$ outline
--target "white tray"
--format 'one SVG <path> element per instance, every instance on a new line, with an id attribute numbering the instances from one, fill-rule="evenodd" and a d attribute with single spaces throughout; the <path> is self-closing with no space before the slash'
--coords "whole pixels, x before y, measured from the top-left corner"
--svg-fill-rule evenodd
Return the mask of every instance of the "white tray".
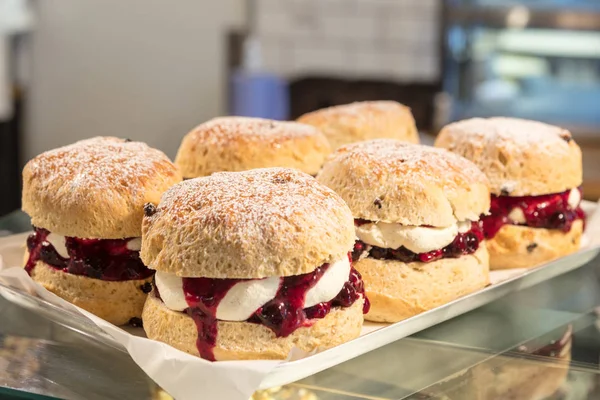
<path id="1" fill-rule="evenodd" d="M 583 206 L 588 215 L 588 222 L 580 251 L 533 269 L 520 269 L 492 271 L 491 276 L 492 284 L 486 288 L 424 313 L 394 324 L 381 324 L 366 322 L 360 337 L 349 342 L 328 350 L 299 359 L 280 363 L 268 369 L 254 385 L 254 389 L 264 389 L 289 383 L 309 376 L 380 347 L 482 306 L 507 294 L 536 284 L 582 266 L 597 256 L 600 251 L 600 213 L 595 213 L 598 204 L 583 201 Z M 3 283 L 0 272 L 0 293 L 10 301 L 39 313 L 61 324 L 71 328 L 113 347 L 124 349 L 114 337 L 118 328 L 110 326 L 112 336 L 104 332 L 88 319 L 75 310 L 66 310 L 52 301 L 47 301 L 23 291 L 12 288 Z M 22 259 L 22 251 L 25 235 L 16 235 L 8 238 L 0 238 L 0 256 L 3 256 L 6 265 L 20 264 Z M 159 379 L 146 369 L 142 362 L 128 349 L 134 360 L 160 384 Z M 213 363 L 224 367 L 220 373 L 227 372 L 227 368 L 241 362 Z M 140 329 L 126 329 L 130 333 L 137 335 L 144 335 Z M 243 373 L 236 369 L 234 373 Z M 162 386 L 169 390 L 163 382 Z"/>

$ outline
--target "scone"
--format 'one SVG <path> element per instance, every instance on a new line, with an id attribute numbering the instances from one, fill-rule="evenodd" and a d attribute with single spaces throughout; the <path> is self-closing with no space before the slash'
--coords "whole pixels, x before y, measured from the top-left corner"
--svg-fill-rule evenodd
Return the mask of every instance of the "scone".
<path id="1" fill-rule="evenodd" d="M 306 124 L 245 117 L 218 117 L 196 127 L 184 137 L 175 159 L 175 163 L 180 169 L 184 178 L 207 176 L 215 172 L 226 171 L 243 171 L 256 168 L 277 167 L 294 168 L 314 176 L 321 167 L 331 148 L 324 135 L 316 128 Z"/>
<path id="2" fill-rule="evenodd" d="M 533 267 L 578 250 L 584 226 L 585 215 L 581 207 L 582 161 L 581 150 L 567 130 L 535 121 L 498 117 L 486 119 L 476 118 L 453 123 L 443 128 L 434 144 L 452 151 L 472 161 L 488 176 L 491 186 L 491 214 L 482 218 L 492 269 Z"/>
<path id="3" fill-rule="evenodd" d="M 419 143 L 418 132 L 410 108 L 394 101 L 366 101 L 326 108 L 305 114 L 298 118 L 298 122 L 312 125 L 320 129 L 326 136 L 333 150 L 350 143 L 380 138 L 390 138 L 412 143 Z"/>
<path id="4" fill-rule="evenodd" d="M 363 277 L 371 308 L 365 319 L 374 321 L 396 322 L 436 307 L 484 287 L 489 283 L 488 255 L 483 239 L 483 233 L 479 220 L 480 215 L 488 212 L 490 202 L 488 181 L 482 173 L 468 160 L 444 150 L 387 139 L 379 139 L 345 146 L 333 153 L 317 177 L 319 181 L 336 191 L 348 204 L 355 219 L 357 241 L 354 246 L 353 259 L 356 268 Z"/>
<path id="5" fill-rule="evenodd" d="M 149 267 L 156 270 L 154 291 L 149 296 L 143 311 L 144 328 L 149 338 L 161 341 L 181 350 L 208 360 L 261 359 L 285 359 L 293 347 L 309 352 L 334 346 L 355 338 L 360 334 L 364 312 L 369 309 L 360 274 L 351 267 L 350 254 L 354 241 L 353 215 L 341 198 L 310 176 L 294 169 L 268 168 L 241 172 L 224 172 L 185 181 L 171 188 L 156 206 L 147 205 L 143 225 L 141 257 Z"/>
<path id="6" fill-rule="evenodd" d="M 139 256 L 142 217 L 144 204 L 158 201 L 165 190 L 182 179 L 178 170 L 163 153 L 142 143 L 108 137 L 97 137 L 43 153 L 28 162 L 23 171 L 22 208 L 31 218 L 34 231 L 27 239 L 26 269 L 33 279 L 58 296 L 114 324 L 121 325 L 140 318 L 145 299 L 150 291 L 153 272 L 144 265 Z"/>

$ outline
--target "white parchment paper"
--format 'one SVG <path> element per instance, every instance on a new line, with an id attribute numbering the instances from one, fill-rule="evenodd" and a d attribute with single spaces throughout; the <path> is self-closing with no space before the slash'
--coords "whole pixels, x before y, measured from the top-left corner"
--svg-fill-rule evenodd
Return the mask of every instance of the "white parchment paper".
<path id="1" fill-rule="evenodd" d="M 233 361 L 209 362 L 175 349 L 165 344 L 129 333 L 61 299 L 33 281 L 19 264 L 23 258 L 25 235 L 19 235 L 8 239 L 0 239 L 0 282 L 13 288 L 39 297 L 69 312 L 77 313 L 86 317 L 125 348 L 134 360 L 155 382 L 178 400 L 199 399 L 247 400 L 259 387 L 264 379 L 281 361 Z M 582 250 L 600 247 L 600 212 L 595 212 L 593 216 L 588 214 L 585 236 L 582 242 Z M 491 272 L 491 284 L 496 284 L 526 272 L 526 269 L 511 269 Z M 372 323 L 366 322 L 361 335 L 369 333 L 386 326 L 386 324 Z M 289 359 L 296 359 L 307 355 L 300 352 L 293 352 Z M 2 264 L 2 257 L 11 262 L 12 266 Z M 588 203 L 589 212 L 598 205 Z M 3 296 L 14 302 L 5 292 L 0 291 Z"/>

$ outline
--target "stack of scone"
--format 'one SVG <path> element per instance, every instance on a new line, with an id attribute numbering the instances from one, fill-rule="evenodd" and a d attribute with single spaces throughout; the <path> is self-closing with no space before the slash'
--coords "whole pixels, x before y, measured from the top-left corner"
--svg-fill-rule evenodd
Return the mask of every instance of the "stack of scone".
<path id="1" fill-rule="evenodd" d="M 139 320 L 147 294 L 150 290 L 153 273 L 140 261 L 141 227 L 144 204 L 158 201 L 165 190 L 182 179 L 178 170 L 163 153 L 142 143 L 108 137 L 101 137 L 82 141 L 41 154 L 28 162 L 23 170 L 22 209 L 31 216 L 34 231 L 27 239 L 26 269 L 33 279 L 50 291 L 78 306 L 118 325 Z"/>
<path id="2" fill-rule="evenodd" d="M 316 175 L 330 151 L 330 146 L 322 132 L 312 126 L 295 122 L 285 122 L 258 118 L 238 117 L 219 117 L 199 125 L 184 137 L 174 162 L 180 169 L 184 178 L 207 176 L 215 172 L 228 171 L 243 171 L 256 168 L 277 167 L 295 168 L 311 175 Z"/>
<path id="3" fill-rule="evenodd" d="M 366 140 L 381 138 L 395 139 L 412 143 L 419 143 L 419 136 L 411 110 L 402 104 L 392 101 L 366 101 L 324 108 L 298 117 L 298 122 L 315 126 L 323 132 L 334 150 L 343 145 Z"/>
<path id="4" fill-rule="evenodd" d="M 436 141 L 435 145 L 452 151 L 472 161 L 486 174 L 491 183 L 491 214 L 483 218 L 484 230 L 490 254 L 490 264 L 492 269 L 532 267 L 578 250 L 586 216 L 581 208 L 582 160 L 581 150 L 567 130 L 555 126 L 533 121 L 500 117 L 485 119 L 478 118 L 456 122 L 443 128 Z"/>
<path id="5" fill-rule="evenodd" d="M 353 255 L 356 269 L 362 274 L 371 308 L 366 318 L 373 321 L 396 322 L 430 309 L 482 288 L 488 284 L 488 256 L 479 219 L 481 214 L 487 214 L 490 203 L 489 185 L 485 176 L 470 161 L 444 150 L 387 139 L 381 139 L 345 146 L 333 153 L 316 179 L 337 192 L 348 204 L 354 215 L 357 239 Z"/>
<path id="6" fill-rule="evenodd" d="M 170 188 L 156 206 L 148 205 L 144 219 L 141 256 L 147 266 L 156 270 L 155 289 L 149 296 L 143 312 L 144 327 L 149 338 L 165 342 L 176 348 L 209 360 L 254 359 L 285 359 L 293 346 L 308 352 L 337 345 L 359 336 L 367 306 L 361 275 L 352 268 L 350 256 L 354 242 L 354 228 L 352 214 L 340 197 L 308 175 L 292 169 L 274 168 L 234 173 L 230 172 L 216 173 L 208 177 L 187 180 Z"/>

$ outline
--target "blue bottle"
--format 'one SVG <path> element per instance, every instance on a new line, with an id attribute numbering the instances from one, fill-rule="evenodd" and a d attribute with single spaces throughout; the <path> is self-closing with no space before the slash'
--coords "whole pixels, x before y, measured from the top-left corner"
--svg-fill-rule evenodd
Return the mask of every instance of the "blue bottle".
<path id="1" fill-rule="evenodd" d="M 244 41 L 242 67 L 233 72 L 231 79 L 231 115 L 257 117 L 279 120 L 287 120 L 289 116 L 289 93 L 287 81 L 262 69 L 260 45 L 257 39 L 250 36 Z"/>

